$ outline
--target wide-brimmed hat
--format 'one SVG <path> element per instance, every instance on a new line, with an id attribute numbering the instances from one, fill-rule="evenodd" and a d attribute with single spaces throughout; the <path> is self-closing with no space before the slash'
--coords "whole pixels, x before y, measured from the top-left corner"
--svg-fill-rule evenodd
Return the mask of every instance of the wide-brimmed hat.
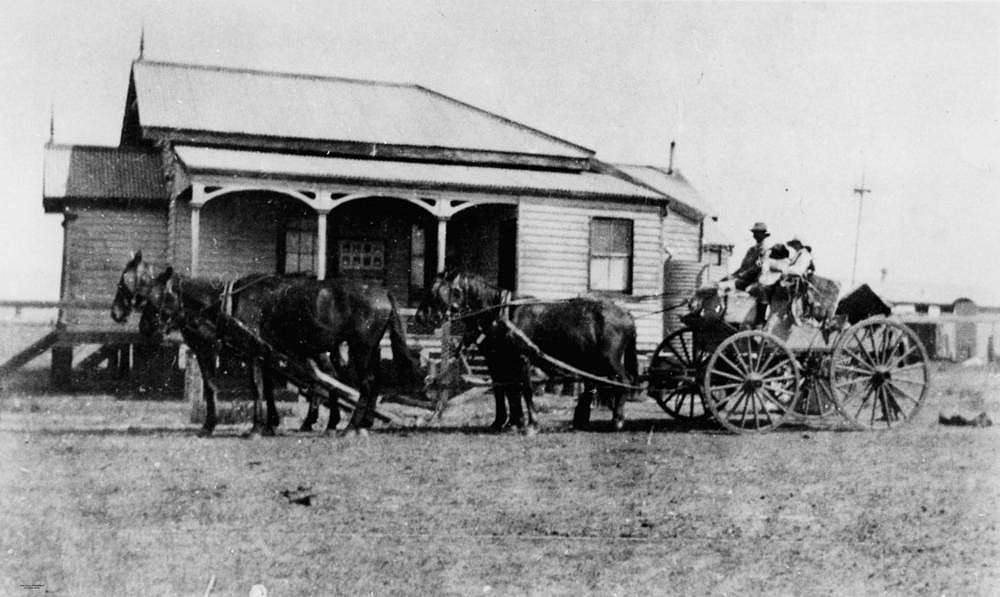
<path id="1" fill-rule="evenodd" d="M 763 222 L 755 222 L 751 228 L 750 231 L 755 233 L 760 232 L 769 235 L 766 224 Z"/>
<path id="2" fill-rule="evenodd" d="M 797 243 L 801 245 L 804 245 L 804 243 L 801 239 L 801 235 L 797 234 L 792 236 L 790 240 L 786 241 L 786 245 L 787 244 Z"/>

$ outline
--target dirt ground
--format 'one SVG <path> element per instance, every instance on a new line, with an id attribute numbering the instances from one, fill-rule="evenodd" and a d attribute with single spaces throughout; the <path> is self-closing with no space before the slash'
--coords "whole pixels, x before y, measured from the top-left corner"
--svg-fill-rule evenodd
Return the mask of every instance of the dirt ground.
<path id="1" fill-rule="evenodd" d="M 239 437 L 245 426 L 223 426 L 215 439 L 195 438 L 187 404 L 88 394 L 48 395 L 11 389 L 0 402 L 0 595 L 203 595 L 214 577 L 211 595 L 246 595 L 259 583 L 272 595 L 989 595 L 1000 595 L 1000 429 L 939 426 L 938 412 L 985 412 L 1000 421 L 1000 368 L 937 366 L 933 389 L 918 420 L 906 428 L 880 433 L 793 428 L 758 437 L 725 435 L 713 428 L 675 425 L 654 403 L 629 403 L 626 432 L 609 432 L 607 410 L 595 410 L 596 431 L 570 432 L 571 399 L 553 396 L 541 398 L 543 430 L 536 436 L 486 433 L 492 400 L 472 400 L 448 411 L 440 423 L 420 429 L 379 429 L 365 437 L 340 438 L 291 432 L 297 421 L 287 417 L 282 437 L 249 440 Z M 309 495 L 309 506 L 291 501 Z"/>

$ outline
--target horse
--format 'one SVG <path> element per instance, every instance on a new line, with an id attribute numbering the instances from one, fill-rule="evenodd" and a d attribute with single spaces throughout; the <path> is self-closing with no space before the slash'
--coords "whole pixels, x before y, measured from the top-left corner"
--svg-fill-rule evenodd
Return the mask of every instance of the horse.
<path id="1" fill-rule="evenodd" d="M 573 418 L 574 428 L 588 428 L 594 389 L 612 406 L 614 429 L 621 430 L 624 424 L 624 400 L 627 393 L 621 386 L 634 383 L 638 377 L 635 324 L 631 314 L 608 300 L 586 297 L 550 302 L 532 302 L 507 307 L 503 305 L 503 293 L 476 274 L 460 273 L 438 275 L 417 311 L 416 318 L 419 324 L 437 326 L 450 317 L 464 322 L 462 346 L 476 345 L 485 358 L 492 382 L 495 401 L 495 417 L 490 429 L 500 431 L 509 426 L 532 430 L 535 424 L 531 367 L 538 366 L 550 376 L 564 373 L 539 355 L 505 324 L 504 317 L 543 353 L 589 374 L 615 381 L 615 385 L 586 381 L 586 390 L 579 396 Z M 524 421 L 522 397 L 527 408 L 527 426 Z"/>
<path id="2" fill-rule="evenodd" d="M 361 396 L 349 426 L 356 429 L 372 426 L 380 362 L 378 344 L 388 328 L 399 380 L 422 391 L 422 381 L 406 345 L 405 333 L 392 297 L 373 287 L 359 287 L 334 281 L 320 281 L 300 275 L 255 274 L 238 279 L 226 293 L 226 285 L 220 281 L 179 276 L 169 268 L 157 277 L 142 260 L 141 251 L 124 267 L 112 307 L 112 319 L 124 323 L 133 309 L 143 309 L 139 328 L 146 333 L 179 329 L 187 345 L 193 350 L 203 373 L 207 417 L 199 435 L 211 435 L 217 422 L 212 380 L 220 340 L 243 347 L 243 354 L 255 354 L 248 361 L 255 400 L 253 432 L 273 435 L 278 419 L 273 400 L 274 373 L 265 365 L 254 335 L 291 356 L 321 364 L 326 372 L 361 380 Z M 312 388 L 300 388 L 310 397 L 309 411 L 301 430 L 310 430 L 318 415 L 318 393 Z M 225 300 L 232 302 L 232 316 L 242 326 L 222 326 Z M 339 410 L 331 396 L 328 430 L 334 429 L 339 422 Z M 309 294 L 314 300 L 311 306 L 296 303 L 297 313 L 291 314 L 286 301 L 293 302 Z M 262 421 L 260 403 L 262 395 L 267 404 L 267 417 Z M 340 357 L 334 365 L 329 355 L 334 352 Z"/>

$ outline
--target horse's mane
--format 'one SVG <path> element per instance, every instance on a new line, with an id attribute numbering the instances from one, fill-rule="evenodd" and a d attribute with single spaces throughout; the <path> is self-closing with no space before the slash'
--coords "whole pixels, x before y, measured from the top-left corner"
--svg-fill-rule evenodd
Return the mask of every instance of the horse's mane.
<path id="1" fill-rule="evenodd" d="M 496 286 L 487 282 L 483 276 L 477 273 L 459 271 L 448 275 L 444 278 L 452 287 L 461 289 L 465 294 L 467 307 L 477 309 L 495 305 L 500 303 L 502 290 Z"/>

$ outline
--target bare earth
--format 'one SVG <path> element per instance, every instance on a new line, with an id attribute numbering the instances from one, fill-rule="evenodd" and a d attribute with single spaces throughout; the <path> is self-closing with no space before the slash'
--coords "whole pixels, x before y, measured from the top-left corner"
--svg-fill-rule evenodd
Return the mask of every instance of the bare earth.
<path id="1" fill-rule="evenodd" d="M 375 431 L 368 437 L 340 438 L 290 432 L 298 421 L 287 417 L 283 437 L 248 440 L 238 437 L 245 426 L 223 426 L 215 439 L 196 439 L 185 403 L 129 400 L 99 395 L 34 395 L 12 390 L 0 402 L 0 595 L 202 595 L 214 576 L 212 595 L 248 595 L 253 584 L 263 584 L 271 595 L 740 595 L 1000 595 L 1000 428 L 944 427 L 937 423 L 939 411 L 987 412 L 994 421 L 1000 419 L 1000 368 L 935 367 L 934 388 L 918 420 L 907 428 L 884 433 L 786 429 L 758 437 L 724 435 L 713 428 L 678 427 L 652 403 L 629 404 L 627 432 L 607 432 L 608 411 L 596 410 L 597 432 L 569 432 L 570 398 L 543 396 L 542 432 L 535 436 L 487 434 L 492 400 L 470 401 L 451 410 L 432 428 Z M 297 492 L 311 495 L 310 506 L 292 503 L 281 491 Z"/>

